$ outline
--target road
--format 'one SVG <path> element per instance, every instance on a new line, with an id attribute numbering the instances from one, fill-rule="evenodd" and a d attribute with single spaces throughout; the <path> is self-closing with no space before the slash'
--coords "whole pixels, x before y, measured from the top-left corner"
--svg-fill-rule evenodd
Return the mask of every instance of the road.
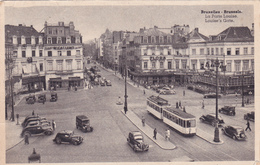
<path id="1" fill-rule="evenodd" d="M 55 133 L 50 136 L 39 136 L 30 138 L 30 145 L 25 145 L 21 143 L 6 153 L 6 163 L 27 163 L 27 158 L 34 147 L 41 155 L 43 163 L 51 163 L 102 162 L 164 162 L 181 157 L 187 156 L 197 161 L 221 161 L 254 160 L 254 123 L 251 122 L 252 132 L 246 132 L 248 139 L 242 142 L 236 141 L 220 133 L 220 137 L 225 143 L 221 145 L 213 145 L 196 136 L 189 138 L 184 137 L 171 129 L 171 140 L 178 148 L 174 150 L 164 150 L 159 147 L 151 140 L 144 135 L 145 140 L 150 146 L 150 151 L 142 153 L 136 153 L 127 145 L 126 140 L 129 131 L 139 130 L 121 113 L 123 106 L 116 105 L 119 95 L 123 100 L 124 92 L 124 81 L 118 78 L 108 71 L 101 69 L 101 75 L 112 82 L 112 87 L 103 86 L 105 87 L 97 86 L 90 90 L 74 91 L 58 91 L 59 100 L 56 102 L 47 102 L 44 104 L 37 103 L 32 105 L 27 105 L 24 100 L 16 107 L 16 111 L 20 114 L 21 118 L 31 114 L 33 110 L 38 114 L 45 117 L 50 120 L 55 120 L 57 125 Z M 151 95 L 155 95 L 155 91 L 147 90 L 145 96 L 143 93 L 143 88 L 139 88 L 128 85 L 128 108 L 132 110 L 139 116 L 145 116 L 147 124 L 152 127 L 156 127 L 159 133 L 163 134 L 167 126 L 147 113 L 146 108 L 146 98 Z M 186 111 L 195 115 L 198 119 L 202 114 L 207 113 L 214 112 L 214 99 L 209 99 L 205 100 L 205 110 L 201 109 L 201 105 L 202 95 L 186 90 L 186 95 L 182 96 L 183 88 L 176 88 L 177 95 L 161 96 L 166 99 L 174 106 L 176 101 L 181 100 L 186 107 Z M 58 145 L 52 142 L 57 132 L 63 130 L 73 130 L 75 134 L 83 136 L 84 140 L 81 145 L 75 146 L 66 144 Z M 93 133 L 83 133 L 75 127 L 75 115 L 84 114 L 90 118 L 90 122 L 94 129 Z M 227 124 L 235 124 L 245 127 L 245 122 L 242 115 L 249 110 L 242 109 L 237 112 L 236 116 L 229 116 L 221 115 Z M 197 126 L 206 131 L 213 134 L 214 130 L 212 126 L 202 123 L 197 120 Z M 235 103 L 233 97 L 219 99 L 219 107 L 231 102 Z M 18 137 L 21 132 L 17 132 Z M 47 97 L 49 99 L 50 93 Z"/>

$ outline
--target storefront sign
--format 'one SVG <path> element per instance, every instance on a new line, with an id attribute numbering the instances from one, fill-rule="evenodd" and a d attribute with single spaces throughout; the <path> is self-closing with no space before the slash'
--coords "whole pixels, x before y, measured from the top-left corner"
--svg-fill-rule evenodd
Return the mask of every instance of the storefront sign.
<path id="1" fill-rule="evenodd" d="M 46 49 L 44 50 L 48 50 L 52 49 L 56 50 L 69 49 L 79 49 L 83 47 L 80 46 L 49 46 L 44 48 Z"/>
<path id="2" fill-rule="evenodd" d="M 150 57 L 150 59 L 151 61 L 156 60 L 165 60 L 167 58 L 164 56 L 158 56 L 154 57 Z"/>

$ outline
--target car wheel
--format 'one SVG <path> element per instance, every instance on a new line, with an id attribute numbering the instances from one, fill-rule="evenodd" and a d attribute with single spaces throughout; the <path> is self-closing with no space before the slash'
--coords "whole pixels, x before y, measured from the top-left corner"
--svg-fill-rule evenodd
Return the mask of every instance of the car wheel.
<path id="1" fill-rule="evenodd" d="M 73 141 L 72 143 L 73 145 L 77 145 L 79 144 L 75 141 Z"/>
<path id="2" fill-rule="evenodd" d="M 26 136 L 30 137 L 31 135 L 32 134 L 28 131 L 27 130 L 24 134 L 24 136 Z"/>
<path id="3" fill-rule="evenodd" d="M 52 134 L 51 131 L 47 131 L 46 130 L 45 135 L 51 135 Z"/>
<path id="4" fill-rule="evenodd" d="M 236 140 L 236 136 L 235 138 L 234 134 L 232 138 L 235 140 Z"/>
<path id="5" fill-rule="evenodd" d="M 61 144 L 61 139 L 60 138 L 56 138 L 56 142 L 57 144 Z"/>

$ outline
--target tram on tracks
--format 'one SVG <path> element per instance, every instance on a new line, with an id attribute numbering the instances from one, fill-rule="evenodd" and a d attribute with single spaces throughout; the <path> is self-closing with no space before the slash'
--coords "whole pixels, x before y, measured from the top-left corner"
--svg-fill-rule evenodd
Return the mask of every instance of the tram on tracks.
<path id="1" fill-rule="evenodd" d="M 173 107 L 171 107 L 167 100 L 164 99 L 158 96 L 151 96 L 147 98 L 147 108 L 148 112 L 152 114 L 156 117 L 162 120 L 164 123 L 173 128 L 177 131 L 186 136 L 191 136 L 196 135 L 196 117 L 191 114 L 184 112 L 180 109 Z"/>

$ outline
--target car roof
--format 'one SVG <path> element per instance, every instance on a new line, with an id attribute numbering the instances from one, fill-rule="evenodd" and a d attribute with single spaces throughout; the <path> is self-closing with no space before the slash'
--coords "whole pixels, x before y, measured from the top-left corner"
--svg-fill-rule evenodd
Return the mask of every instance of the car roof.
<path id="1" fill-rule="evenodd" d="M 59 132 L 61 134 L 70 134 L 74 132 L 70 130 L 64 130 Z"/>
<path id="2" fill-rule="evenodd" d="M 240 126 L 232 125 L 229 125 L 229 126 L 234 128 L 237 129 L 244 129 Z"/>
<path id="3" fill-rule="evenodd" d="M 143 135 L 140 133 L 142 132 L 136 131 L 131 131 L 133 132 L 129 132 L 131 133 L 135 136 Z"/>

